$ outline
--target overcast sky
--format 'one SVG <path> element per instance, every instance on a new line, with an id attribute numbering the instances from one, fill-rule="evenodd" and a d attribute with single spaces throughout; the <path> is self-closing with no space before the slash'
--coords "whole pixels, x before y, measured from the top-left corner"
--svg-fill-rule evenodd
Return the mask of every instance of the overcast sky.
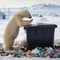
<path id="1" fill-rule="evenodd" d="M 30 6 L 34 4 L 42 3 L 46 3 L 46 4 L 50 3 L 51 4 L 55 4 L 60 5 L 60 0 L 0 0 L 0 8 L 3 7 L 19 7 L 26 6 Z"/>

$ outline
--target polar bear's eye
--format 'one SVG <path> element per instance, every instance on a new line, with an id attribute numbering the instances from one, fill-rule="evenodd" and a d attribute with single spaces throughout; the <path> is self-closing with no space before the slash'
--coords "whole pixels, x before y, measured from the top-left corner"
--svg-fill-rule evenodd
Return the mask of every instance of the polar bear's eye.
<path id="1" fill-rule="evenodd" d="M 29 16 L 28 18 L 32 18 L 32 17 L 29 13 L 28 17 Z"/>
<path id="2" fill-rule="evenodd" d="M 29 14 L 29 18 L 32 18 L 31 14 L 30 16 Z"/>

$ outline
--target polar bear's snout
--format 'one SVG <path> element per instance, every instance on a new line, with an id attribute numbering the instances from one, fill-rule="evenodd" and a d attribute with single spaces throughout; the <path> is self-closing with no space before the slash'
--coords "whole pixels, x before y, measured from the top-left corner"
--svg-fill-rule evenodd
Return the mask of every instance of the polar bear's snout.
<path id="1" fill-rule="evenodd" d="M 34 20 L 32 19 L 29 21 L 32 22 Z"/>

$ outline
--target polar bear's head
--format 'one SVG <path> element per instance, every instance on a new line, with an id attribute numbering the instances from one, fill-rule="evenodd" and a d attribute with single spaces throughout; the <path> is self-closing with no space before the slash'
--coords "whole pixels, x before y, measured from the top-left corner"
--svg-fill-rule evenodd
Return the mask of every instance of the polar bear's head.
<path id="1" fill-rule="evenodd" d="M 23 10 L 18 13 L 17 14 L 17 23 L 19 27 L 27 25 L 30 23 L 31 23 L 32 19 L 31 20 L 32 17 L 30 13 L 28 12 L 30 11 L 24 10 Z M 29 18 L 24 20 L 23 19 L 23 18 Z"/>
<path id="2" fill-rule="evenodd" d="M 29 11 L 25 10 L 20 11 L 20 14 L 19 14 L 22 18 L 27 17 L 28 18 L 32 18 L 31 13 L 30 15 Z"/>

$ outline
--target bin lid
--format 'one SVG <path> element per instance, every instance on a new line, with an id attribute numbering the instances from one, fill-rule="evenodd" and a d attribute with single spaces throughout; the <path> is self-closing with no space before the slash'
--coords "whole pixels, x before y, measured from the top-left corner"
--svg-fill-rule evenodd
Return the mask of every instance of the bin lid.
<path id="1" fill-rule="evenodd" d="M 25 26 L 24 29 L 34 27 L 51 27 L 56 28 L 58 26 L 55 24 L 46 24 L 42 23 L 37 25 L 32 24 L 34 25 L 30 24 Z"/>

